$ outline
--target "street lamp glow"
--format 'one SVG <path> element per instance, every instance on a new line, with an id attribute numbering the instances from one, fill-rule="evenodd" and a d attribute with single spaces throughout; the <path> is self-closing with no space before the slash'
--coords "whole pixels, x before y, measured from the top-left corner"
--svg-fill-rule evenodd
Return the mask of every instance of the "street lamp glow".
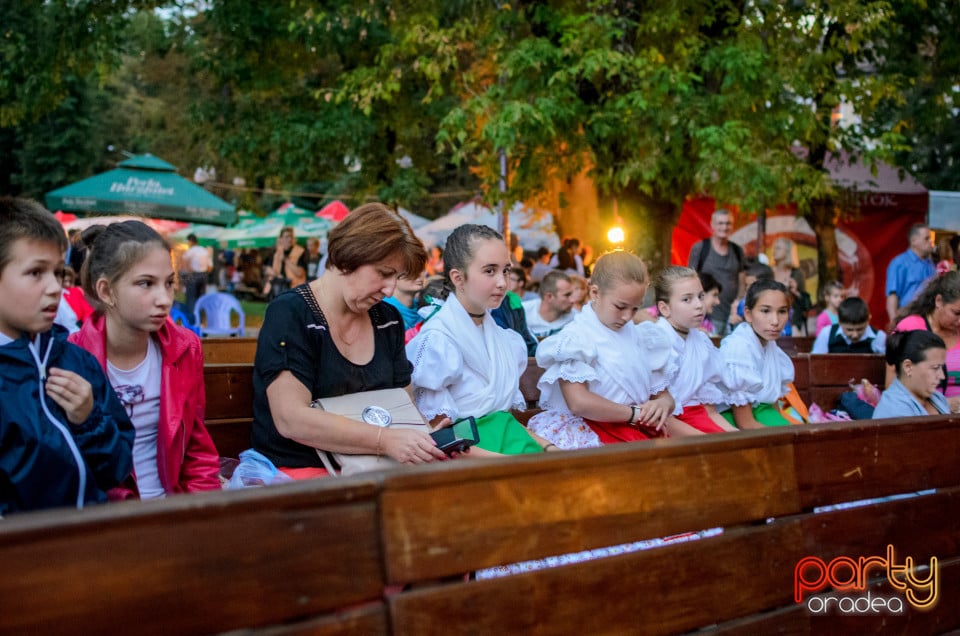
<path id="1" fill-rule="evenodd" d="M 608 241 L 614 244 L 622 244 L 625 240 L 625 233 L 623 229 L 619 226 L 614 226 L 608 230 L 607 235 Z"/>

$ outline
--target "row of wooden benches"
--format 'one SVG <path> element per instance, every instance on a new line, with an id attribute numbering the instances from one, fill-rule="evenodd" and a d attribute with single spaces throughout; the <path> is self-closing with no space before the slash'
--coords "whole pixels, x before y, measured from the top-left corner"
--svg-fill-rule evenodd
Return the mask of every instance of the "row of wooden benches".
<path id="1" fill-rule="evenodd" d="M 342 479 L 330 478 L 253 490 L 212 493 L 15 516 L 0 522 L 0 633 L 257 634 L 669 634 L 700 630 L 708 634 L 807 633 L 945 633 L 960 625 L 960 418 L 940 417 L 914 421 L 856 422 L 609 446 L 605 448 L 494 460 L 458 461 Z M 720 535 L 489 580 L 465 581 L 462 574 L 492 566 L 720 527 Z M 918 590 L 920 600 L 937 593 L 939 601 L 925 611 L 911 605 L 883 567 L 872 567 L 861 589 L 833 590 L 852 578 L 851 567 L 822 568 L 836 559 L 886 558 L 891 545 L 898 565 L 909 556 L 915 564 L 937 564 L 916 576 L 936 575 L 936 590 Z M 936 492 L 819 513 L 816 507 L 927 489 Z M 797 587 L 797 564 L 809 563 L 799 574 L 811 590 Z M 889 599 L 889 608 L 876 609 L 879 595 Z"/>

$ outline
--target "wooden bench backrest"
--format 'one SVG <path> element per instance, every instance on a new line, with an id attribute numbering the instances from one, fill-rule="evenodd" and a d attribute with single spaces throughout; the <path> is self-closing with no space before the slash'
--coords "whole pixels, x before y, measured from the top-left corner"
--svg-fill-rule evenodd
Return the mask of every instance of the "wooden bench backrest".
<path id="1" fill-rule="evenodd" d="M 885 381 L 886 364 L 883 356 L 879 354 L 826 354 L 826 355 L 809 355 L 810 401 L 819 404 L 825 411 L 836 407 L 840 394 L 851 390 L 850 383 L 857 384 L 863 379 L 867 379 L 882 389 Z"/>
<path id="2" fill-rule="evenodd" d="M 777 339 L 777 345 L 789 355 L 807 353 L 811 352 L 815 338 L 808 336 L 782 336 Z"/>
<path id="3" fill-rule="evenodd" d="M 203 358 L 205 364 L 244 363 L 253 363 L 257 344 L 257 338 L 248 337 L 224 338 L 207 337 L 202 339 Z"/>
<path id="4" fill-rule="evenodd" d="M 265 627 L 266 633 L 369 634 L 591 633 L 676 633 L 709 627 L 712 632 L 752 634 L 781 630 L 789 633 L 944 632 L 960 626 L 960 605 L 954 603 L 960 574 L 960 417 L 798 427 L 517 458 L 434 465 L 343 480 L 325 479 L 260 490 L 203 494 L 166 500 L 16 516 L 0 523 L 1 600 L 0 633 L 42 632 L 196 634 Z M 885 556 L 887 544 L 920 562 L 939 556 L 941 603 L 930 613 L 909 609 L 904 616 L 818 618 L 793 601 L 793 569 L 803 557 Z M 440 578 L 490 566 L 715 527 L 724 526 L 722 535 L 484 581 L 439 583 Z M 815 514 L 812 507 L 931 488 L 936 493 Z M 415 589 L 384 595 L 384 584 L 423 583 Z M 891 593 L 879 580 L 873 592 Z"/>
<path id="5" fill-rule="evenodd" d="M 204 378 L 207 403 L 205 422 L 220 455 L 226 457 L 237 457 L 240 452 L 251 447 L 250 437 L 253 414 L 253 363 L 243 364 L 204 364 Z"/>
<path id="6" fill-rule="evenodd" d="M 266 489 L 181 496 L 161 501 L 120 503 L 81 511 L 56 511 L 12 517 L 0 523 L 0 557 L 5 573 L 0 579 L 0 633 L 70 633 L 205 634 L 305 620 L 319 633 L 386 633 L 375 482 L 355 479 L 348 482 L 321 480 Z M 362 604 L 366 605 L 342 616 L 335 611 Z"/>
<path id="7" fill-rule="evenodd" d="M 442 618 L 445 633 L 676 633 L 718 624 L 718 631 L 761 633 L 781 624 L 795 625 L 801 633 L 823 624 L 792 599 L 795 563 L 807 556 L 885 556 L 887 544 L 922 562 L 935 554 L 942 558 L 942 590 L 960 580 L 960 530 L 954 520 L 960 512 L 960 419 L 929 418 L 922 422 L 854 423 L 745 433 L 629 448 L 606 448 L 449 472 L 427 468 L 420 475 L 397 474 L 386 477 L 381 502 L 387 582 L 424 581 L 458 572 L 718 526 L 727 528 L 720 536 L 474 583 L 453 583 L 389 597 L 392 629 L 397 634 L 430 633 Z M 960 612 L 945 598 L 936 613 L 853 621 L 852 631 L 916 628 L 925 634 L 960 625 Z M 938 493 L 814 515 L 812 506 L 933 488 Z"/>

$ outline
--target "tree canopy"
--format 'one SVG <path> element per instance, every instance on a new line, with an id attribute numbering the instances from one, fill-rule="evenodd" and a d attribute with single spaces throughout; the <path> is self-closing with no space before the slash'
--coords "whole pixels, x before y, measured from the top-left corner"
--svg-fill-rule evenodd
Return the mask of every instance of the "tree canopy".
<path id="1" fill-rule="evenodd" d="M 247 205 L 270 204 L 263 190 L 312 192 L 317 206 L 331 193 L 434 208 L 433 214 L 478 188 L 488 201 L 537 201 L 558 212 L 564 230 L 589 237 L 598 224 L 565 208 L 568 184 L 586 174 L 636 227 L 643 253 L 665 255 L 669 232 L 686 197 L 702 193 L 752 212 L 790 201 L 810 219 L 828 253 L 820 267 L 831 268 L 829 230 L 850 199 L 828 179 L 823 162 L 828 153 L 845 151 L 860 161 L 894 160 L 934 187 L 958 188 L 960 177 L 954 167 L 959 57 L 953 38 L 960 12 L 950 0 L 646 0 L 410 1 L 292 0 L 283 3 L 181 2 L 154 14 L 155 2 L 23 2 L 5 16 L 4 66 L 0 74 L 0 139 L 15 152 L 6 154 L 8 189 L 35 192 L 88 174 L 107 160 L 101 145 L 156 153 L 190 171 L 194 165 L 214 165 L 222 176 L 242 176 L 253 189 L 239 192 Z M 852 105 L 861 121 L 838 126 L 834 112 L 841 103 Z M 56 171 L 47 157 L 68 157 Z"/>

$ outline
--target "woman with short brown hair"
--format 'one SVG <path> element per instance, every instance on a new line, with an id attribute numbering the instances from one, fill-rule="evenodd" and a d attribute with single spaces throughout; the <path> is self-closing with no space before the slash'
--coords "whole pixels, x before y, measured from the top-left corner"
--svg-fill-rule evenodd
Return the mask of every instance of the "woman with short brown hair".
<path id="1" fill-rule="evenodd" d="M 254 407 L 253 446 L 288 474 L 298 478 L 325 474 L 316 449 L 348 454 L 386 455 L 402 463 L 424 463 L 447 458 L 426 432 L 361 423 L 323 410 L 309 408 L 312 400 L 371 390 L 405 387 L 410 383 L 412 367 L 405 357 L 403 323 L 397 310 L 382 300 L 392 294 L 399 276 L 423 271 L 427 253 L 405 219 L 378 202 L 358 207 L 328 234 L 328 262 L 321 277 L 280 296 L 268 306 L 260 332 L 254 366 Z"/>

